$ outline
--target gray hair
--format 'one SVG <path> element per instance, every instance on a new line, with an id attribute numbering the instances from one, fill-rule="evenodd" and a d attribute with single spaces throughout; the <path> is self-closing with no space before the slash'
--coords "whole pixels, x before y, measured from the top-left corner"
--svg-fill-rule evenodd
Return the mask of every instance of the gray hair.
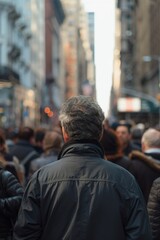
<path id="1" fill-rule="evenodd" d="M 160 148 L 160 132 L 157 130 L 153 128 L 149 128 L 149 129 L 145 131 L 142 137 L 142 142 L 143 144 L 153 148 L 154 147 Z"/>
<path id="2" fill-rule="evenodd" d="M 77 96 L 69 99 L 63 104 L 60 113 L 59 119 L 61 123 L 61 126 L 65 128 L 64 129 L 70 138 L 71 139 L 75 140 L 90 139 L 94 139 L 99 140 L 102 134 L 104 115 L 102 111 L 102 110 L 98 104 L 92 97 L 84 96 Z"/>

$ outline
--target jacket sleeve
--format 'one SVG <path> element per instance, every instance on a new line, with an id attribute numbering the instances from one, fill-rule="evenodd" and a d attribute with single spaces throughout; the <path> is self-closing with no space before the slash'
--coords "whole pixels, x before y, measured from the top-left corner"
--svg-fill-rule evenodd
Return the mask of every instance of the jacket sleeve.
<path id="1" fill-rule="evenodd" d="M 15 176 L 11 173 L 7 171 L 4 171 L 2 174 L 2 180 L 3 184 L 2 185 L 3 187 L 4 197 L 0 198 L 0 210 L 5 216 L 10 217 L 16 218 L 18 213 L 18 211 L 20 206 L 23 194 L 23 189 L 22 187 Z"/>
<path id="2" fill-rule="evenodd" d="M 15 225 L 13 239 L 16 240 L 35 240 L 40 239 L 41 233 L 41 223 L 40 204 L 40 189 L 37 174 L 34 174 L 29 182 L 27 186 L 23 197 L 21 206 L 19 212 L 17 221 Z"/>
<path id="3" fill-rule="evenodd" d="M 148 215 L 146 203 L 145 204 L 144 198 L 140 189 L 138 185 L 134 179 L 133 180 L 130 185 L 130 194 L 128 195 L 128 199 L 126 199 L 125 207 L 126 211 L 126 215 L 125 220 L 126 221 L 125 228 L 126 236 L 126 240 L 152 240 L 150 223 L 149 222 L 149 217 Z"/>
<path id="4" fill-rule="evenodd" d="M 155 181 L 154 180 L 150 193 L 148 203 L 148 210 L 151 226 L 152 230 L 153 240 L 159 240 L 160 238 L 160 179 L 159 179 Z"/>

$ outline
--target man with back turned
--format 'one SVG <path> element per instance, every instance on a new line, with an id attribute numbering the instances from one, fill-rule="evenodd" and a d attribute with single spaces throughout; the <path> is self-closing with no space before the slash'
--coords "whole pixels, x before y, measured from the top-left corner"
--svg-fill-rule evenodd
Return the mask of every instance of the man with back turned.
<path id="1" fill-rule="evenodd" d="M 149 222 L 145 204 L 141 192 L 132 175 L 124 169 L 108 161 L 104 160 L 104 153 L 99 141 L 102 136 L 104 115 L 101 108 L 92 98 L 83 96 L 69 98 L 62 106 L 59 119 L 61 123 L 64 141 L 65 143 L 59 155 L 59 160 L 44 167 L 37 171 L 32 177 L 26 189 L 15 228 L 14 237 L 15 240 L 30 240 L 34 239 L 49 240 L 102 240 L 106 239 L 113 240 L 151 240 L 151 235 Z"/>

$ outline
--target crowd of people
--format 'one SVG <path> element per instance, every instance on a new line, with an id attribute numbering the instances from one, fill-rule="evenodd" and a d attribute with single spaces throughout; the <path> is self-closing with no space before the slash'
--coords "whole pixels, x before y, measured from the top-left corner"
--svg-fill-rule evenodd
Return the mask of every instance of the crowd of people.
<path id="1" fill-rule="evenodd" d="M 160 130 L 155 128 L 141 128 L 126 121 L 120 121 L 113 124 L 108 124 L 100 107 L 92 97 L 79 96 L 68 99 L 62 106 L 59 117 L 59 125 L 50 130 L 42 128 L 34 129 L 26 125 L 18 130 L 8 129 L 7 131 L 0 129 L 0 240 L 28 240 L 35 239 L 48 240 L 52 239 L 89 240 L 101 240 L 105 239 L 116 240 L 143 240 L 160 240 Z"/>

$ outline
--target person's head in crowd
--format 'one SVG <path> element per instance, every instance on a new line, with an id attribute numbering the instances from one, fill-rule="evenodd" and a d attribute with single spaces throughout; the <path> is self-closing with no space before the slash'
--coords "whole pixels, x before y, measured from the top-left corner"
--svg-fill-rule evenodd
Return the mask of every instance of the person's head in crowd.
<path id="1" fill-rule="evenodd" d="M 114 130 L 112 129 L 105 129 L 104 128 L 102 137 L 100 141 L 100 142 L 104 150 L 106 158 L 110 158 L 110 157 L 118 155 L 122 155 L 121 143 L 120 143 L 119 139 L 116 134 Z"/>
<path id="2" fill-rule="evenodd" d="M 133 127 L 131 130 L 131 138 L 132 142 L 141 148 L 141 141 L 143 133 L 143 130 L 137 127 Z"/>
<path id="3" fill-rule="evenodd" d="M 34 143 L 34 130 L 30 127 L 22 127 L 24 128 L 20 129 L 19 135 L 19 139 L 22 140 L 26 141 L 32 144 Z"/>
<path id="4" fill-rule="evenodd" d="M 7 170 L 11 172 L 18 178 L 19 174 L 18 176 L 18 172 L 16 168 L 17 165 L 16 164 L 13 160 L 13 156 L 8 155 L 10 156 L 8 156 L 7 151 L 7 147 L 4 136 L 2 135 L 4 134 L 0 134 L 0 168 L 6 169 Z"/>
<path id="5" fill-rule="evenodd" d="M 66 142 L 69 140 L 99 140 L 101 138 L 103 126 L 104 115 L 99 105 L 95 102 L 93 98 L 89 97 L 81 96 L 77 96 L 69 99 L 64 103 L 61 109 L 59 118 L 61 123 L 62 130 L 64 141 Z"/>
<path id="6" fill-rule="evenodd" d="M 45 136 L 46 130 L 43 128 L 39 128 L 35 130 L 34 135 L 34 147 L 39 154 L 41 154 L 43 151 L 43 141 Z"/>
<path id="7" fill-rule="evenodd" d="M 142 151 L 144 152 L 150 149 L 160 149 L 160 131 L 157 130 L 153 128 L 149 128 L 149 129 L 145 131 L 142 137 L 141 143 L 142 145 Z"/>
<path id="8" fill-rule="evenodd" d="M 16 129 L 8 129 L 8 131 L 6 133 L 6 140 L 10 140 L 15 144 L 17 141 L 19 137 L 19 131 Z"/>
<path id="9" fill-rule="evenodd" d="M 42 128 L 37 128 L 39 129 L 36 129 L 34 134 L 35 144 L 39 146 L 42 146 L 43 141 L 45 134 L 46 130 Z"/>
<path id="10" fill-rule="evenodd" d="M 43 145 L 43 149 L 45 153 L 49 152 L 53 150 L 57 152 L 59 152 L 62 146 L 63 140 L 62 135 L 59 133 L 55 131 L 47 131 L 44 138 Z"/>
<path id="11" fill-rule="evenodd" d="M 117 124 L 115 131 L 116 130 L 117 137 L 118 136 L 121 143 L 124 148 L 127 146 L 131 139 L 131 134 L 130 129 L 131 131 L 131 125 L 129 123 L 121 122 L 123 123 L 119 122 L 121 123 Z"/>

